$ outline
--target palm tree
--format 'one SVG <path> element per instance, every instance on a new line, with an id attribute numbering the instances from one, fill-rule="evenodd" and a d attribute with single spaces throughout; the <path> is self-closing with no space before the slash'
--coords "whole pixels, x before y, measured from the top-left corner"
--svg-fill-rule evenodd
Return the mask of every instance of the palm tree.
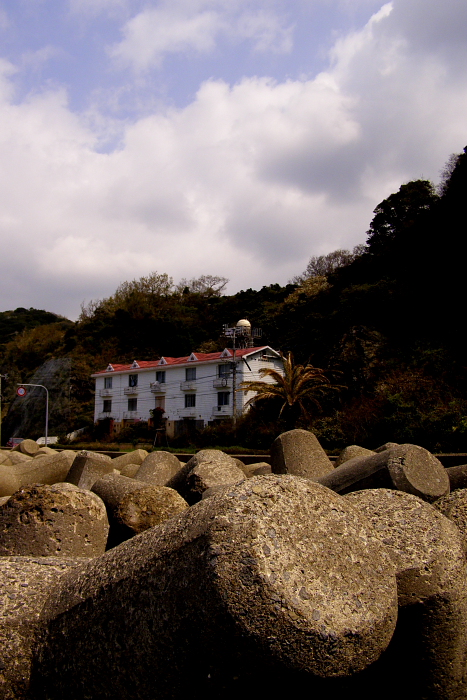
<path id="1" fill-rule="evenodd" d="M 326 370 L 315 367 L 310 364 L 304 365 L 295 365 L 292 353 L 288 352 L 287 356 L 280 353 L 283 362 L 284 374 L 272 368 L 262 368 L 259 372 L 262 377 L 270 377 L 274 382 L 255 380 L 242 382 L 241 387 L 245 392 L 252 391 L 257 393 L 245 403 L 247 405 L 266 400 L 278 399 L 282 401 L 279 417 L 285 412 L 288 427 L 294 429 L 302 415 L 310 425 L 312 420 L 309 410 L 310 404 L 321 410 L 319 399 L 330 391 L 338 391 L 344 386 L 332 384 L 326 375 Z"/>

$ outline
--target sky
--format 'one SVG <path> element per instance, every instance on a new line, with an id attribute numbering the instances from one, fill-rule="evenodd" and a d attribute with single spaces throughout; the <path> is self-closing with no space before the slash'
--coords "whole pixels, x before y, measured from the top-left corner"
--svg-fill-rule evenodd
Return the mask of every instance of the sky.
<path id="1" fill-rule="evenodd" d="M 445 162 L 467 144 L 467 1 L 459 0 L 291 0 L 0 0 L 0 311 L 20 307 L 45 309 L 76 319 L 82 303 L 110 296 L 119 284 L 155 272 L 170 274 L 176 282 L 205 274 L 229 277 L 228 293 L 287 281 L 304 270 L 310 257 L 364 243 L 375 206 L 406 182 L 423 177 L 437 183 Z"/>

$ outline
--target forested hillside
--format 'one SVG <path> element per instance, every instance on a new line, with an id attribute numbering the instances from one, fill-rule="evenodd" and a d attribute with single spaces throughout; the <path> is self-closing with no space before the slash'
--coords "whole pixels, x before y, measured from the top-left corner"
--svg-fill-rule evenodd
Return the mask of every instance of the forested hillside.
<path id="1" fill-rule="evenodd" d="M 4 343 L 0 348 L 0 371 L 11 376 L 3 391 L 4 402 L 12 401 L 17 381 L 27 381 L 42 363 L 52 358 L 69 358 L 69 370 L 61 392 L 68 397 L 68 409 L 51 429 L 62 434 L 92 421 L 93 395 L 89 374 L 112 361 L 145 360 L 224 348 L 222 326 L 246 317 L 264 332 L 261 341 L 285 352 L 292 351 L 296 360 L 339 371 L 339 383 L 347 387 L 315 414 L 312 427 L 329 448 L 357 442 L 368 447 L 387 441 L 418 443 L 435 450 L 467 451 L 467 371 L 463 338 L 463 314 L 466 298 L 463 265 L 467 184 L 467 153 L 449 159 L 439 189 L 424 179 L 407 183 L 376 207 L 367 235 L 366 245 L 311 259 L 305 271 L 284 287 L 275 283 L 258 291 L 249 289 L 230 296 L 223 294 L 226 279 L 209 275 L 175 284 L 169 276 L 160 272 L 121 285 L 111 297 L 89 303 L 76 323 L 58 319 L 46 326 L 11 326 L 1 332 Z M 251 416 L 265 429 L 279 430 L 273 406 L 268 412 Z M 4 419 L 3 437 L 14 428 L 12 413 Z M 19 311 L 0 314 L 5 329 L 5 316 Z"/>

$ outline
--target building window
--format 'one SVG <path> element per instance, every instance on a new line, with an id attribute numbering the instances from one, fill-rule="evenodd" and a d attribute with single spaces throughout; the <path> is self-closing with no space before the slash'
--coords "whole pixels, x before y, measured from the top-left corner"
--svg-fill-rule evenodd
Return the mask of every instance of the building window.
<path id="1" fill-rule="evenodd" d="M 218 377 L 221 378 L 225 378 L 229 377 L 231 369 L 230 368 L 230 363 L 224 363 L 218 366 Z"/>
<path id="2" fill-rule="evenodd" d="M 130 398 L 132 399 L 128 399 L 128 411 L 136 411 L 137 409 L 137 399 L 135 398 Z"/>
<path id="3" fill-rule="evenodd" d="M 112 377 L 105 377 L 104 380 L 104 388 L 107 389 L 111 389 L 112 387 Z"/>
<path id="4" fill-rule="evenodd" d="M 196 406 L 196 394 L 185 394 L 185 408 L 191 408 Z"/>
<path id="5" fill-rule="evenodd" d="M 192 367 L 194 368 L 186 368 L 185 371 L 185 380 L 187 381 L 191 381 L 196 380 L 196 367 Z"/>
<path id="6" fill-rule="evenodd" d="M 136 374 L 132 374 L 134 375 L 129 375 L 129 382 L 128 386 L 131 387 L 137 387 L 138 383 L 138 375 Z"/>
<path id="7" fill-rule="evenodd" d="M 103 403 L 103 412 L 106 413 L 110 413 L 112 409 L 111 408 L 112 401 L 110 400 L 104 400 Z"/>
<path id="8" fill-rule="evenodd" d="M 217 395 L 218 404 L 216 405 L 221 406 L 228 406 L 230 403 L 230 392 L 219 392 Z"/>
<path id="9" fill-rule="evenodd" d="M 156 371 L 156 382 L 163 383 L 167 382 L 166 381 L 166 372 L 164 371 Z"/>

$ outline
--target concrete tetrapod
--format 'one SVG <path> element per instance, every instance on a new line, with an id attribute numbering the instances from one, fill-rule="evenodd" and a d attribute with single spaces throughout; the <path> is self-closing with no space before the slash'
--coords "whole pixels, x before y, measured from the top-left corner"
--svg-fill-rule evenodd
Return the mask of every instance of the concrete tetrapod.
<path id="1" fill-rule="evenodd" d="M 201 500 L 203 492 L 209 488 L 220 485 L 227 485 L 236 483 L 246 478 L 243 470 L 238 467 L 235 459 L 220 450 L 206 449 L 198 452 L 184 465 L 177 472 L 165 485 L 174 489 L 191 505 Z"/>
<path id="2" fill-rule="evenodd" d="M 168 481 L 179 471 L 182 465 L 178 459 L 174 454 L 163 451 L 157 451 L 151 453 L 145 458 L 135 476 L 140 481 L 157 486 L 166 486 Z"/>
<path id="3" fill-rule="evenodd" d="M 10 497 L 5 504 L 0 506 L 0 556 L 16 555 L 27 556 L 92 557 L 105 553 L 109 527 L 104 503 L 93 493 L 80 489 L 69 484 L 69 490 L 60 485 L 45 485 L 37 484 L 22 488 Z"/>
<path id="4" fill-rule="evenodd" d="M 404 444 L 367 457 L 356 457 L 345 462 L 330 473 L 318 479 L 318 482 L 339 493 L 344 494 L 364 489 L 383 488 L 395 489 L 415 495 L 429 502 L 433 501 L 449 493 L 449 479 L 443 466 L 437 458 L 425 449 L 416 445 Z"/>
<path id="5" fill-rule="evenodd" d="M 82 564 L 83 560 L 60 559 L 56 557 L 31 557 L 12 556 L 8 557 L 0 557 L 0 697 L 4 700 L 22 700 L 28 696 L 30 668 L 33 644 L 42 607 L 52 588 L 56 586 L 58 579 L 72 567 Z"/>
<path id="6" fill-rule="evenodd" d="M 11 466 L 0 465 L 0 496 L 10 495 L 14 493 L 24 486 L 40 483 L 45 484 L 51 484 L 63 481 L 69 469 L 69 462 L 66 456 L 61 453 L 56 454 L 33 459 L 27 458 L 27 461 L 18 463 Z"/>
<path id="7" fill-rule="evenodd" d="M 314 479 L 321 477 L 334 470 L 334 466 L 317 439 L 313 432 L 301 429 L 295 429 L 283 433 L 276 438 L 272 444 L 270 453 L 272 472 L 278 474 L 289 474 Z"/>
<path id="8" fill-rule="evenodd" d="M 91 490 L 94 483 L 104 475 L 113 471 L 114 469 L 112 461 L 108 456 L 83 450 L 78 452 L 69 471 L 63 480 L 85 489 Z"/>
<path id="9" fill-rule="evenodd" d="M 467 489 L 458 489 L 446 496 L 440 499 L 433 504 L 441 513 L 456 525 L 461 535 L 466 553 L 467 553 Z"/>
<path id="10" fill-rule="evenodd" d="M 466 564 L 461 536 L 455 525 L 429 504 L 410 494 L 384 489 L 371 489 L 350 494 L 346 497 L 370 522 L 397 567 L 399 617 L 395 635 L 387 652 L 376 666 L 375 694 L 381 697 L 381 678 L 384 680 L 387 697 L 420 698 L 434 700 L 457 700 L 466 696 L 467 688 L 464 678 L 467 646 L 467 602 L 465 586 Z"/>
<path id="11" fill-rule="evenodd" d="M 113 549 L 66 578 L 51 595 L 43 614 L 43 630 L 37 647 L 33 684 L 35 700 L 81 700 L 88 698 L 119 700 L 181 698 L 189 691 L 197 698 L 245 675 L 263 685 L 284 671 L 299 673 L 307 683 L 356 673 L 376 660 L 392 638 L 397 612 L 397 595 L 394 566 L 368 524 L 350 502 L 315 483 L 293 476 L 257 476 L 200 502 L 187 511 Z"/>

